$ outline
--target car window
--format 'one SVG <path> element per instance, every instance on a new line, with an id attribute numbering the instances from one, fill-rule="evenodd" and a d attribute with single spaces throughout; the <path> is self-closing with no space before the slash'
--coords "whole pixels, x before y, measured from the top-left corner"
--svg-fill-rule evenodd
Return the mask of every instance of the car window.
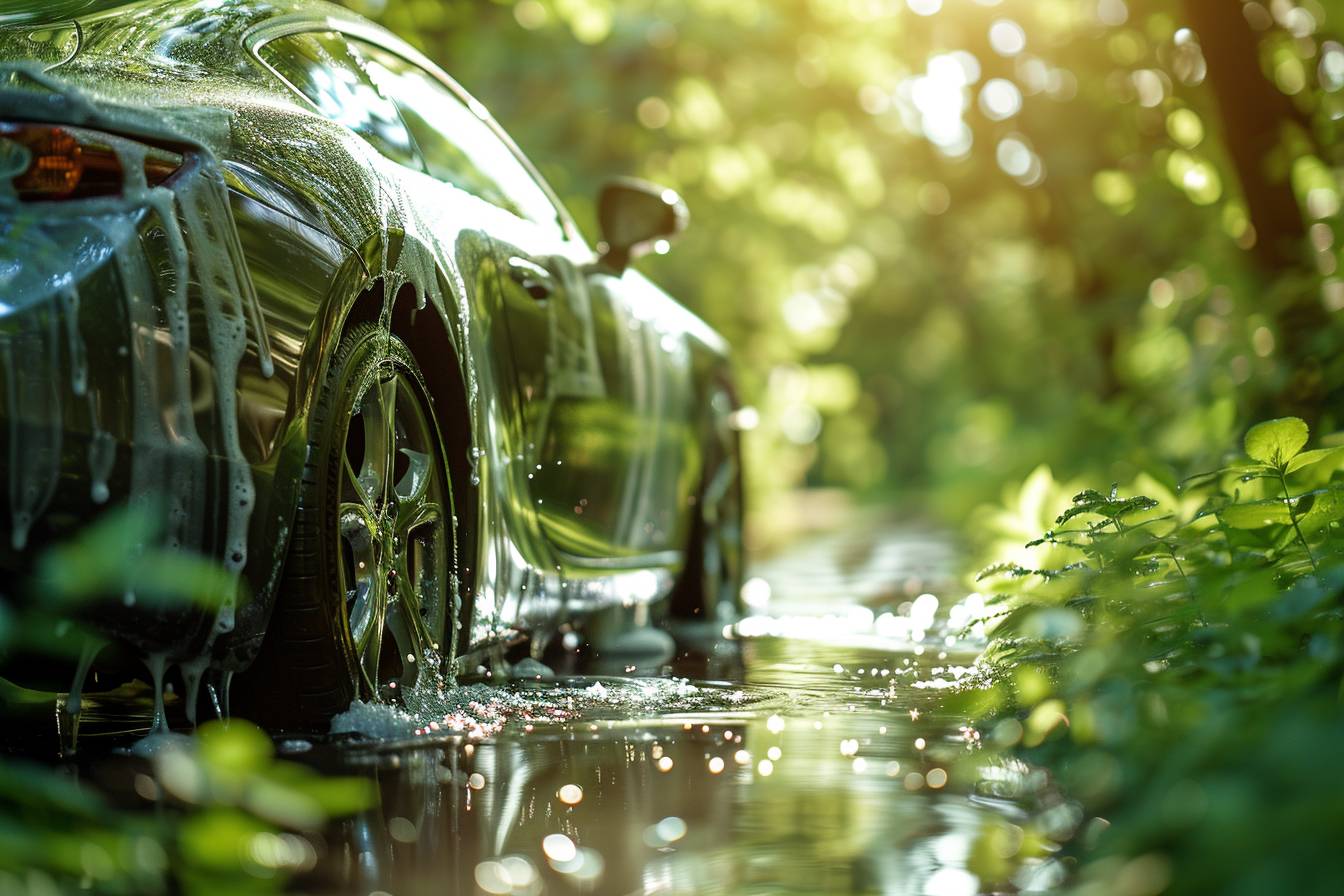
<path id="1" fill-rule="evenodd" d="M 351 128 L 387 158 L 418 171 L 424 170 L 409 133 L 394 104 L 378 90 L 363 61 L 341 35 L 328 32 L 307 32 L 276 38 L 266 43 L 259 49 L 263 60 L 305 97 L 327 118 Z"/>
<path id="2" fill-rule="evenodd" d="M 354 44 L 379 90 L 394 101 L 421 154 L 428 174 L 564 236 L 556 207 L 523 163 L 487 123 L 436 78 L 410 62 L 375 45 L 355 40 Z"/>

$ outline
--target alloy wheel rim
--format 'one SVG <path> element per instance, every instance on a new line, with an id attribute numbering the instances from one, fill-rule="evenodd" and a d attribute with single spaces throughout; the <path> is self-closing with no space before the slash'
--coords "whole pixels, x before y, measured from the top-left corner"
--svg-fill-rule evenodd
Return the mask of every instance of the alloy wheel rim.
<path id="1" fill-rule="evenodd" d="M 340 582 L 357 669 L 359 690 L 381 700 L 407 693 L 423 670 L 437 661 L 449 597 L 449 533 L 444 508 L 448 506 L 445 474 L 439 461 L 435 431 L 408 376 L 397 368 L 379 367 L 356 398 L 342 448 L 338 514 L 340 549 Z"/>

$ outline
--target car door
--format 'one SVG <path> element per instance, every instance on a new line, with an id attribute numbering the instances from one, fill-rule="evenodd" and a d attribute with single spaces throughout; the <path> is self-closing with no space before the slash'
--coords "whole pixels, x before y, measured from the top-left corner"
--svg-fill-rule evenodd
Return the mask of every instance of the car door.
<path id="1" fill-rule="evenodd" d="M 571 229 L 537 177 L 487 119 L 484 109 L 455 93 L 444 80 L 399 56 L 373 46 L 362 49 L 374 63 L 371 72 L 398 105 L 431 175 L 446 180 L 508 212 L 490 224 L 523 438 L 507 456 L 517 494 L 525 496 L 549 543 L 564 556 L 578 563 L 595 562 L 642 565 L 666 529 L 645 501 L 649 437 L 655 425 L 635 402 L 656 379 L 657 361 L 648 323 L 627 300 L 623 290 L 607 288 L 608 277 L 592 272 L 593 252 Z"/>
<path id="2" fill-rule="evenodd" d="M 575 560 L 599 558 L 627 566 L 672 565 L 676 558 L 669 553 L 680 546 L 676 494 L 687 431 L 678 425 L 685 397 L 685 344 L 678 334 L 662 331 L 649 296 L 596 265 L 583 265 L 570 292 L 584 299 L 558 309 L 546 300 L 530 302 L 526 284 L 506 283 L 511 326 L 547 350 L 545 357 L 533 354 L 527 374 L 537 386 L 528 397 L 533 432 L 537 433 L 536 489 L 543 526 L 554 544 Z M 522 254 L 526 248 L 509 246 L 510 259 L 534 260 L 563 271 L 554 259 Z"/>
<path id="3" fill-rule="evenodd" d="M 604 270 L 585 243 L 555 240 L 553 234 L 521 229 L 513 234 L 495 234 L 502 276 L 503 302 L 514 351 L 520 399 L 528 440 L 522 459 L 527 466 L 529 489 L 543 530 L 554 548 L 573 564 L 631 568 L 675 564 L 672 548 L 680 546 L 675 493 L 686 431 L 674 422 L 685 417 L 681 403 L 685 395 L 677 369 L 686 368 L 684 339 L 660 328 L 656 304 L 632 281 Z"/>

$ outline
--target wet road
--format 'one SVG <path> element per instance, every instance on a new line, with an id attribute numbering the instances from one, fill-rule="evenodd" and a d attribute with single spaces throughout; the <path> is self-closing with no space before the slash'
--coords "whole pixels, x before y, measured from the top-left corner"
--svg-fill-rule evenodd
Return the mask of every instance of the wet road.
<path id="1" fill-rule="evenodd" d="M 992 743 L 1004 732 L 979 732 L 947 707 L 947 695 L 983 674 L 973 663 L 984 641 L 969 625 L 977 604 L 948 584 L 952 555 L 944 540 L 874 523 L 821 539 L 755 567 L 747 593 L 754 610 L 722 649 L 741 658 L 647 677 L 576 677 L 448 687 L 421 695 L 409 713 L 378 707 L 357 708 L 335 726 L 355 733 L 334 743 L 280 742 L 280 753 L 328 772 L 365 776 L 376 782 L 380 806 L 331 827 L 317 842 L 294 886 L 308 892 L 419 894 L 714 894 L 797 893 L 965 894 L 1043 889 L 1059 882 L 1063 867 L 1050 857 L 1055 842 L 1073 835 L 1081 819 L 1048 788 L 1048 775 L 997 756 Z"/>

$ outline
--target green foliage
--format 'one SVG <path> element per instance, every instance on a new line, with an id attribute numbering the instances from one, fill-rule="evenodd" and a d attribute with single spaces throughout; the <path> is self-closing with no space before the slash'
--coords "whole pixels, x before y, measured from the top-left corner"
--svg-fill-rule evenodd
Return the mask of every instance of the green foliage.
<path id="1" fill-rule="evenodd" d="M 151 605 L 193 603 L 209 608 L 221 605 L 234 597 L 239 581 L 216 563 L 200 555 L 157 545 L 163 513 L 149 502 L 122 507 L 106 514 L 64 544 L 51 548 L 40 559 L 31 589 L 43 595 L 43 602 L 59 613 L 94 599 L 134 594 L 137 602 L 143 601 Z"/>
<path id="2" fill-rule="evenodd" d="M 0 890 L 10 883 L 23 881 L 31 891 L 38 892 L 43 882 L 53 885 L 48 888 L 60 892 L 58 881 L 67 889 L 84 878 L 101 893 L 163 893 L 168 857 L 164 846 L 168 834 L 161 823 L 150 817 L 123 817 L 96 794 L 78 786 L 76 782 L 35 763 L 7 759 L 0 764 L 0 872 Z"/>
<path id="3" fill-rule="evenodd" d="M 53 546 L 38 559 L 33 577 L 14 597 L 24 599 L 17 605 L 5 599 L 6 593 L 0 590 L 0 657 L 19 647 L 37 654 L 76 658 L 89 637 L 79 621 L 81 610 L 99 601 L 120 600 L 131 594 L 141 605 L 158 606 L 191 603 L 207 608 L 219 607 L 235 595 L 243 583 L 210 559 L 192 553 L 164 548 L 157 544 L 162 518 L 152 502 L 113 509 L 63 544 Z M 0 678 L 0 703 L 16 693 L 12 685 Z"/>
<path id="4" fill-rule="evenodd" d="M 375 798 L 371 781 L 359 778 L 326 778 L 310 768 L 275 759 L 272 742 L 264 732 L 246 722 L 211 722 L 203 725 L 189 747 L 165 750 L 154 758 L 155 779 L 168 798 L 185 812 L 176 833 L 173 871 L 187 891 L 198 894 L 279 891 L 292 872 L 311 869 L 316 857 L 314 847 L 301 833 L 316 833 L 329 818 L 346 816 L 369 806 Z"/>
<path id="5" fill-rule="evenodd" d="M 1251 459 L 1267 466 L 1285 466 L 1289 460 L 1298 454 L 1308 441 L 1309 433 L 1307 425 L 1300 418 L 1289 417 L 1259 423 L 1249 430 L 1244 441 L 1245 451 Z"/>
<path id="6" fill-rule="evenodd" d="M 369 806 L 374 798 L 370 781 L 354 778 L 326 778 L 307 768 L 275 759 L 270 739 L 262 731 L 243 721 L 205 723 L 194 739 L 165 746 L 154 755 L 151 777 L 143 776 L 168 812 L 129 812 L 112 806 L 97 792 L 44 765 L 11 759 L 0 764 L 0 889 L 20 881 L 22 890 L 64 892 L 85 882 L 101 893 L 252 893 L 280 891 L 291 873 L 313 867 L 315 849 L 302 833 L 315 833 L 329 818 L 347 815 Z"/>
<path id="7" fill-rule="evenodd" d="M 279 892 L 295 871 L 310 869 L 317 855 L 305 833 L 314 833 L 329 819 L 351 814 L 370 805 L 376 796 L 365 779 L 324 777 L 307 767 L 276 759 L 269 735 L 243 720 L 203 724 L 194 737 L 169 741 L 155 748 L 149 773 L 138 775 L 137 793 L 156 802 L 137 812 L 114 806 L 93 788 L 81 786 L 63 770 L 15 758 L 0 760 L 0 892 L 63 892 L 86 889 L 112 894 Z M 212 608 L 233 594 L 236 579 L 206 559 L 153 546 L 159 529 L 157 514 L 145 509 L 119 509 L 41 557 L 27 591 L 41 599 L 17 604 L 0 599 L 0 658 L 20 645 L 29 653 L 66 656 L 77 653 L 84 637 L 70 617 L 91 601 L 128 593 L 157 605 L 193 603 Z M 0 707 L 53 699 L 54 695 L 26 691 L 0 679 Z"/>
<path id="8" fill-rule="evenodd" d="M 1084 862 L 1072 887 L 1079 893 L 1110 893 L 1117 879 L 1137 879 L 1136 893 L 1332 893 L 1338 860 L 1332 834 L 1344 787 L 1319 761 L 1344 749 L 1340 709 L 1344 671 L 1344 475 L 1335 449 L 1304 450 L 1310 433 L 1302 419 L 1286 418 L 1252 426 L 1245 439 L 1246 460 L 1190 480 L 1185 490 L 1148 497 L 1119 490 L 1079 492 L 1034 549 L 1055 552 L 1052 566 L 1032 568 L 1016 560 L 983 573 L 1001 613 L 988 657 L 1001 671 L 991 692 L 965 696 L 965 710 L 1012 722 L 1012 740 L 1030 758 L 1053 770 L 1093 822 L 1066 848 Z"/>

